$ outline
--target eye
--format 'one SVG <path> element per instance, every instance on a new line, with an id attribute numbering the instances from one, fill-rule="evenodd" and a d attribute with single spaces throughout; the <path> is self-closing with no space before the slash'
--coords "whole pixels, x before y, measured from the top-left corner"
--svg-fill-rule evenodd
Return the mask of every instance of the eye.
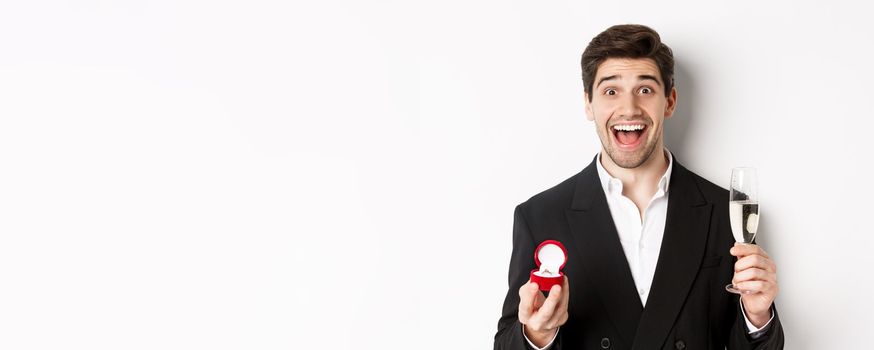
<path id="1" fill-rule="evenodd" d="M 618 94 L 616 90 L 612 88 L 609 88 L 605 90 L 605 95 L 609 95 L 610 96 Z"/>
<path id="2" fill-rule="evenodd" d="M 639 92 L 643 94 L 649 94 L 653 92 L 653 91 L 654 90 L 649 87 L 643 87 L 639 89 Z"/>

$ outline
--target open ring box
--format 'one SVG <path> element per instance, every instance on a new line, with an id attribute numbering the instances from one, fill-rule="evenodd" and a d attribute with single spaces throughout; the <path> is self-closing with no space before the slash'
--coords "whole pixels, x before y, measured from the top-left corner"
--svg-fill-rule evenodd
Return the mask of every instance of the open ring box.
<path id="1" fill-rule="evenodd" d="M 537 283 L 541 291 L 549 291 L 553 286 L 562 284 L 564 275 L 560 270 L 565 266 L 567 259 L 567 252 L 564 246 L 560 242 L 553 240 L 545 240 L 537 248 L 534 255 L 535 261 L 539 268 L 531 271 L 530 276 L 531 281 Z"/>

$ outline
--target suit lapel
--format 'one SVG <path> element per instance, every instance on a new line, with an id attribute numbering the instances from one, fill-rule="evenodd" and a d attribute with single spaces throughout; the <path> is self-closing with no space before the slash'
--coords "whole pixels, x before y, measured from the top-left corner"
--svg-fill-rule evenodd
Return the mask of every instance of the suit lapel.
<path id="1" fill-rule="evenodd" d="M 697 186 L 691 173 L 679 164 L 675 158 L 669 188 L 668 209 L 663 240 L 656 269 L 646 307 L 641 317 L 632 349 L 650 349 L 661 346 L 674 324 L 694 281 L 704 254 L 712 208 L 712 204 L 706 203 Z"/>
<path id="2" fill-rule="evenodd" d="M 579 256 L 571 256 L 570 259 L 579 259 L 584 267 L 584 271 L 595 286 L 609 316 L 622 338 L 629 344 L 633 342 L 643 308 L 641 303 L 610 212 L 597 172 L 594 161 L 578 175 L 572 207 L 565 212 L 571 231 L 571 241 Z"/>

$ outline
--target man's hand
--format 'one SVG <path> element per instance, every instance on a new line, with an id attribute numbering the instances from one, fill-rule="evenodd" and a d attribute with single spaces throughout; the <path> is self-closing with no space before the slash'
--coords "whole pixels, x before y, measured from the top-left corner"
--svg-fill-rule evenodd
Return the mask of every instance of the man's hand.
<path id="1" fill-rule="evenodd" d="M 746 314 L 752 324 L 759 328 L 765 325 L 771 317 L 770 308 L 779 290 L 776 273 L 777 269 L 775 264 L 764 250 L 757 245 L 737 243 L 730 250 L 731 255 L 738 257 L 732 282 L 738 289 L 745 291 L 741 297 Z"/>
<path id="2" fill-rule="evenodd" d="M 524 331 L 529 340 L 537 346 L 542 348 L 553 338 L 558 327 L 564 324 L 568 318 L 568 301 L 569 289 L 568 280 L 565 275 L 562 286 L 556 285 L 551 288 L 548 297 L 544 297 L 536 283 L 529 281 L 519 289 L 520 300 L 519 307 L 519 320 L 524 326 Z"/>

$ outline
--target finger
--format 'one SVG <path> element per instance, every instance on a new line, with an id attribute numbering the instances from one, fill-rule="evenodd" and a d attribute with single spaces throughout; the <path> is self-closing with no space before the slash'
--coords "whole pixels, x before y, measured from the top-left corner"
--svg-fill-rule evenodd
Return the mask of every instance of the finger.
<path id="1" fill-rule="evenodd" d="M 760 281 L 757 280 L 753 281 L 743 281 L 736 284 L 734 286 L 740 290 L 748 292 L 753 294 L 758 293 L 767 293 L 772 289 L 773 285 L 772 283 L 765 281 Z"/>
<path id="2" fill-rule="evenodd" d="M 776 272 L 776 266 L 773 261 L 765 257 L 758 255 L 750 255 L 739 258 L 735 263 L 734 271 L 737 272 L 751 268 L 757 268 L 765 270 L 771 272 Z"/>
<path id="3" fill-rule="evenodd" d="M 552 316 L 555 313 L 557 305 L 562 296 L 561 286 L 555 284 L 551 289 L 548 296 L 541 307 L 537 311 L 533 318 L 535 323 L 542 325 L 546 323 Z"/>
<path id="4" fill-rule="evenodd" d="M 546 323 L 549 328 L 554 328 L 565 323 L 567 318 L 567 312 L 569 297 L 568 280 L 565 275 L 563 283 L 562 295 L 557 305 L 554 313 L 550 319 Z"/>
<path id="5" fill-rule="evenodd" d="M 532 310 L 535 312 L 542 306 L 545 300 L 545 297 L 537 283 L 533 283 L 532 289 L 531 292 L 533 296 L 534 300 L 533 306 Z"/>
<path id="6" fill-rule="evenodd" d="M 742 271 L 736 272 L 733 277 L 732 282 L 735 283 L 746 281 L 758 280 L 765 281 L 770 281 L 772 282 L 776 280 L 776 277 L 774 273 L 762 269 L 756 268 L 749 268 Z"/>
<path id="7" fill-rule="evenodd" d="M 737 257 L 752 255 L 760 255 L 767 258 L 770 258 L 766 251 L 756 244 L 736 243 L 730 250 L 730 254 Z"/>
<path id="8" fill-rule="evenodd" d="M 568 316 L 568 310 L 560 305 L 554 310 L 552 315 L 545 323 L 545 327 L 548 329 L 552 329 L 564 324 L 567 320 Z"/>
<path id="9" fill-rule="evenodd" d="M 543 293 L 538 288 L 535 292 L 534 297 L 534 301 L 533 310 L 535 311 L 541 308 L 546 299 Z"/>
<path id="10" fill-rule="evenodd" d="M 566 312 L 563 313 L 563 317 L 561 317 L 559 321 L 555 326 L 554 328 L 565 324 L 569 318 L 569 314 Z"/>
<path id="11" fill-rule="evenodd" d="M 735 272 L 743 271 L 743 270 L 751 268 L 758 268 L 773 272 L 777 271 L 774 263 L 769 259 L 760 255 L 749 255 L 738 259 L 735 265 Z"/>
<path id="12" fill-rule="evenodd" d="M 520 287 L 519 291 L 520 301 L 518 310 L 520 322 L 525 323 L 527 322 L 534 310 L 535 295 L 534 293 L 538 292 L 537 284 L 530 281 L 524 285 Z"/>
<path id="13" fill-rule="evenodd" d="M 554 313 L 550 318 L 550 319 L 545 322 L 544 327 L 547 329 L 553 329 L 558 327 L 562 325 L 566 322 L 568 316 L 568 312 L 558 309 Z"/>

